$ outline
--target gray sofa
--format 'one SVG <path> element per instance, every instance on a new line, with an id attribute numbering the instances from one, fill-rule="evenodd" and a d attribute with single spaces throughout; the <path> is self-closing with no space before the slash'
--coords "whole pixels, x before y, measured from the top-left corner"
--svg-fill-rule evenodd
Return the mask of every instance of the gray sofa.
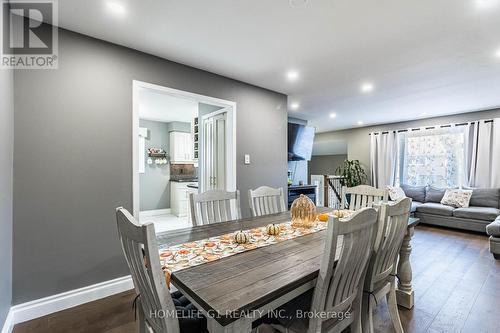
<path id="1" fill-rule="evenodd" d="M 500 215 L 497 219 L 486 227 L 487 234 L 490 235 L 489 242 L 490 247 L 490 251 L 497 260 L 500 260 Z"/>
<path id="2" fill-rule="evenodd" d="M 486 226 L 495 220 L 500 214 L 500 189 L 484 189 L 480 188 L 474 189 L 470 200 L 469 207 L 465 208 L 455 208 L 450 206 L 442 205 L 440 202 L 443 197 L 446 190 L 429 186 L 414 186 L 402 185 L 401 187 L 408 197 L 412 198 L 412 210 L 416 217 L 420 218 L 421 223 L 436 225 L 473 231 L 482 232 L 486 232 Z"/>
<path id="3" fill-rule="evenodd" d="M 420 218 L 421 223 L 448 227 L 479 232 L 487 232 L 490 236 L 490 250 L 496 259 L 500 259 L 500 188 L 491 189 L 479 188 L 474 189 L 470 200 L 469 207 L 465 208 L 455 208 L 450 206 L 442 205 L 440 202 L 443 197 L 446 190 L 429 186 L 413 186 L 403 185 L 401 186 L 407 197 L 412 198 L 412 212 L 416 217 Z"/>

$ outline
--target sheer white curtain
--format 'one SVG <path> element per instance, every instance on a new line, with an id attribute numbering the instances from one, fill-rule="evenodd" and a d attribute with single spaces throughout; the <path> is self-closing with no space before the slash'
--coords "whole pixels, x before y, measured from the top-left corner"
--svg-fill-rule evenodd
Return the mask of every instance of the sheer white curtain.
<path id="1" fill-rule="evenodd" d="M 482 120 L 469 123 L 466 140 L 466 168 L 468 177 L 467 180 L 469 186 L 476 187 L 500 187 L 500 118 L 497 118 L 492 121 L 486 121 Z"/>
<path id="2" fill-rule="evenodd" d="M 384 188 L 388 185 L 394 185 L 396 180 L 397 159 L 398 151 L 398 142 L 397 138 L 398 134 L 391 131 L 387 132 L 370 133 L 370 169 L 372 185 L 378 188 Z"/>

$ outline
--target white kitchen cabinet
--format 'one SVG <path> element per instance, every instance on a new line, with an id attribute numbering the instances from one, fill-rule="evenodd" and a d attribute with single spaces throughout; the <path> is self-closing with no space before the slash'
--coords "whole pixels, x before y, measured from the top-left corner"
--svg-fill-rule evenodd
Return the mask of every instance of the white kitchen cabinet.
<path id="1" fill-rule="evenodd" d="M 188 185 L 198 185 L 198 182 L 179 182 L 171 181 L 171 195 L 170 199 L 171 209 L 171 213 L 179 217 L 187 217 L 189 214 L 189 193 L 193 193 L 193 191 L 198 191 L 195 189 L 189 188 Z"/>
<path id="2" fill-rule="evenodd" d="M 193 139 L 191 133 L 179 132 L 174 131 L 170 133 L 170 153 L 171 163 L 176 164 L 194 164 Z"/>

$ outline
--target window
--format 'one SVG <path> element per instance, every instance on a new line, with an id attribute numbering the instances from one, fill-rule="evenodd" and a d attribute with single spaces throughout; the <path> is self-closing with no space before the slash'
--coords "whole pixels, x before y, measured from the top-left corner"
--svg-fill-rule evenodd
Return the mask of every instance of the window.
<path id="1" fill-rule="evenodd" d="M 403 184 L 414 185 L 433 185 L 437 187 L 458 187 L 463 184 L 465 164 L 465 132 L 463 127 L 452 127 L 441 129 L 416 131 L 406 133 L 400 136 L 399 164 L 399 182 Z"/>

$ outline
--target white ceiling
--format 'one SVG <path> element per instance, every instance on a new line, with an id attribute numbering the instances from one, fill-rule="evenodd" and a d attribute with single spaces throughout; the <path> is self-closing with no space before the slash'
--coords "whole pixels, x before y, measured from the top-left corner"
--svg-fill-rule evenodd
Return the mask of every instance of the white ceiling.
<path id="1" fill-rule="evenodd" d="M 171 122 L 175 121 L 184 122 L 191 122 L 193 118 L 197 116 L 198 112 L 198 102 L 188 99 L 172 96 L 155 90 L 149 89 L 141 88 L 138 95 L 139 117 L 142 119 L 166 122 Z"/>
<path id="2" fill-rule="evenodd" d="M 426 0 L 412 1 L 390 0 L 369 1 L 363 0 L 213 0 L 209 1 L 189 0 L 111 0 L 124 6 L 124 15 L 113 15 L 107 6 L 107 0 L 59 0 L 59 22 L 62 27 L 216 73 L 288 94 L 290 102 L 299 102 L 300 109 L 289 113 L 295 117 L 307 119 L 320 131 L 356 127 L 359 120 L 366 125 L 407 120 L 491 108 L 500 106 L 500 57 L 493 56 L 500 47 L 500 0 Z M 362 82 L 371 81 L 376 87 L 372 93 L 362 94 L 359 90 Z M 291 84 L 284 75 L 290 69 L 298 70 L 300 78 Z M 328 116 L 333 111 L 338 115 L 334 120 Z"/>

